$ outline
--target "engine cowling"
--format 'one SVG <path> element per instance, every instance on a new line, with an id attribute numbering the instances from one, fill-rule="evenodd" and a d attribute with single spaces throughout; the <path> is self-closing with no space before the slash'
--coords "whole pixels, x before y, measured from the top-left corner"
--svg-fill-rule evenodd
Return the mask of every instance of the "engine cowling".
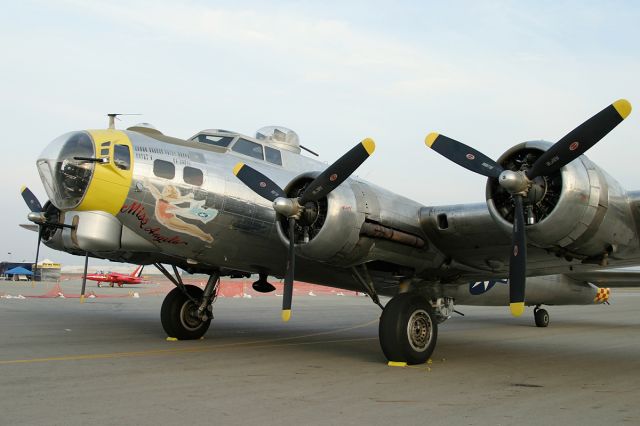
<path id="1" fill-rule="evenodd" d="M 619 185 L 584 155 L 565 166 L 553 175 L 535 178 L 532 187 L 524 199 L 527 237 L 529 243 L 545 248 L 554 249 L 565 256 L 588 258 L 613 253 L 619 245 L 626 245 L 634 234 L 620 217 L 619 212 L 625 209 L 625 193 Z M 497 179 L 489 179 L 486 188 L 486 195 L 489 211 L 496 223 L 507 233 L 512 233 L 514 208 L 512 197 L 498 184 Z M 552 144 L 544 141 L 533 141 L 519 144 L 506 151 L 497 161 L 506 169 L 517 171 L 530 167 Z"/>
<path id="2" fill-rule="evenodd" d="M 349 185 L 341 185 L 320 200 L 308 203 L 307 208 L 296 225 L 295 229 L 296 253 L 300 256 L 322 262 L 340 263 L 341 259 L 353 256 L 357 244 L 360 238 L 360 231 L 365 220 L 365 214 L 358 207 L 356 196 Z M 311 173 L 301 176 L 290 183 L 284 190 L 288 197 L 298 197 L 315 176 Z M 279 215 L 279 224 L 277 228 L 279 236 L 285 245 L 289 244 L 286 231 L 288 226 L 286 217 Z"/>

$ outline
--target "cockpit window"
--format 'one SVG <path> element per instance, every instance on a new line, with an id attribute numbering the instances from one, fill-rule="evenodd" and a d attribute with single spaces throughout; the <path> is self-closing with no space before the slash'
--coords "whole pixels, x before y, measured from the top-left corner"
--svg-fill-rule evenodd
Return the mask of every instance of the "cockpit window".
<path id="1" fill-rule="evenodd" d="M 264 160 L 263 150 L 262 145 L 245 139 L 239 138 L 232 148 L 233 151 L 252 157 L 257 159 Z"/>
<path id="2" fill-rule="evenodd" d="M 129 170 L 131 166 L 131 157 L 129 147 L 125 145 L 119 145 L 115 144 L 114 147 L 114 164 L 120 169 L 125 170 Z"/>
<path id="3" fill-rule="evenodd" d="M 199 142 L 208 144 L 222 147 L 226 147 L 233 141 L 234 137 L 232 136 L 219 136 L 213 135 L 202 134 L 195 136 L 197 137 L 191 139 Z"/>
<path id="4" fill-rule="evenodd" d="M 278 165 L 282 165 L 282 160 L 281 153 L 279 150 L 266 146 L 265 147 L 265 157 L 267 162 Z"/>
<path id="5" fill-rule="evenodd" d="M 154 160 L 153 167 L 153 172 L 155 176 L 170 180 L 174 178 L 176 170 L 174 164 L 170 162 L 162 160 Z"/>

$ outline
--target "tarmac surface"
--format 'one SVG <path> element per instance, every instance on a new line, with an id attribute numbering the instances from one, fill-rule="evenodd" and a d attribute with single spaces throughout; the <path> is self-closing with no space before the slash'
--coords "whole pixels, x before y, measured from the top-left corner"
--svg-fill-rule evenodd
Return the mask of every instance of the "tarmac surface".
<path id="1" fill-rule="evenodd" d="M 466 316 L 452 318 L 439 327 L 439 340 L 431 364 L 407 368 L 388 367 L 377 342 L 379 309 L 365 297 L 327 295 L 294 297 L 293 318 L 287 325 L 280 322 L 280 297 L 220 298 L 214 305 L 215 320 L 203 341 L 167 341 L 158 317 L 163 296 L 140 289 L 140 298 L 131 297 L 131 288 L 101 288 L 96 293 L 118 297 L 87 299 L 83 305 L 75 298 L 17 298 L 49 292 L 49 284 L 0 283 L 0 319 L 0 425 L 75 424 L 312 424 L 500 425 L 521 424 L 640 424 L 640 289 L 613 289 L 611 306 L 550 307 L 551 324 L 547 329 L 535 328 L 531 308 L 520 318 L 511 318 L 507 308 L 458 307 Z M 78 282 L 63 283 L 64 293 L 77 292 Z"/>

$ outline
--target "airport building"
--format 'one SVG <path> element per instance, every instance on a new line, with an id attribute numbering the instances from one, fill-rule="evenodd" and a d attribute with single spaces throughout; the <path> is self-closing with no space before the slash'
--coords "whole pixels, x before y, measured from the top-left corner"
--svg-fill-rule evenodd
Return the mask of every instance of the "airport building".
<path id="1" fill-rule="evenodd" d="M 53 262 L 49 259 L 45 259 L 41 262 L 39 262 L 34 275 L 33 263 L 23 262 L 0 262 L 0 279 L 9 280 L 17 280 L 54 281 L 60 280 L 61 267 L 60 263 Z"/>

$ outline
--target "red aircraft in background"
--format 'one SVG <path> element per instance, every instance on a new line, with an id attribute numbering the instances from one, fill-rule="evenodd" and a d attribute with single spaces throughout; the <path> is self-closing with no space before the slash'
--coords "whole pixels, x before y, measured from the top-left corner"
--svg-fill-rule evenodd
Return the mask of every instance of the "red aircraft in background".
<path id="1" fill-rule="evenodd" d="M 121 287 L 125 284 L 139 284 L 145 281 L 141 278 L 141 275 L 144 265 L 138 265 L 136 269 L 129 275 L 114 272 L 90 274 L 86 274 L 86 279 L 90 280 L 97 281 L 98 287 L 101 287 L 101 283 L 109 283 L 110 287 L 112 287 L 116 284 Z"/>

